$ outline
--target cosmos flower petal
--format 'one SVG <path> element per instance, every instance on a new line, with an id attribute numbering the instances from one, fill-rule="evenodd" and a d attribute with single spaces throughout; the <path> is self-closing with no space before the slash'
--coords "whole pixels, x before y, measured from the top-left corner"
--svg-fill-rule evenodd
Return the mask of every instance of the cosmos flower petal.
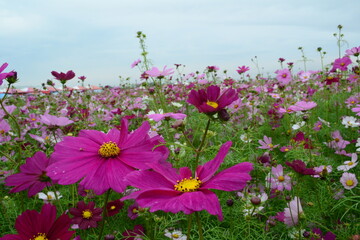
<path id="1" fill-rule="evenodd" d="M 216 189 L 226 191 L 238 191 L 243 189 L 246 185 L 247 181 L 251 181 L 251 177 L 249 173 L 253 168 L 253 164 L 252 163 L 244 162 L 231 167 L 222 171 L 213 177 L 202 185 L 201 188 L 214 189 Z"/>
<path id="2" fill-rule="evenodd" d="M 205 210 L 209 212 L 209 213 L 213 215 L 217 215 L 220 221 L 222 221 L 223 217 L 219 201 L 215 193 L 212 192 L 208 190 L 200 190 L 202 191 L 190 192 L 182 194 L 179 198 L 179 201 L 187 208 L 195 212 Z"/>
<path id="3" fill-rule="evenodd" d="M 150 208 L 150 212 L 154 212 L 160 210 L 165 212 L 169 212 L 176 213 L 182 211 L 186 214 L 189 214 L 193 212 L 182 204 L 181 201 L 179 201 L 178 197 L 181 193 L 177 191 L 171 190 L 160 190 L 154 189 L 156 190 L 146 190 L 141 193 L 136 199 L 136 201 L 139 205 L 140 207 L 145 208 Z"/>
<path id="4" fill-rule="evenodd" d="M 174 189 L 174 184 L 176 181 L 171 182 L 162 175 L 160 173 L 153 171 L 134 171 L 126 176 L 125 178 L 126 182 L 137 188 L 144 190 L 147 189 L 151 189 L 162 188 L 172 190 Z"/>
<path id="5" fill-rule="evenodd" d="M 218 153 L 214 159 L 206 163 L 202 166 L 198 166 L 198 167 L 196 171 L 196 176 L 199 177 L 202 182 L 205 182 L 209 180 L 215 173 L 218 169 L 229 150 L 232 144 L 232 141 L 228 141 L 221 146 Z"/>

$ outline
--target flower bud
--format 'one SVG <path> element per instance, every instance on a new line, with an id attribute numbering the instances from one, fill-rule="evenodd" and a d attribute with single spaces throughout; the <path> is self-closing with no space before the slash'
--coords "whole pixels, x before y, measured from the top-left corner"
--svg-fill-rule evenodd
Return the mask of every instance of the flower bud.
<path id="1" fill-rule="evenodd" d="M 226 202 L 227 206 L 231 207 L 232 205 L 233 207 L 234 201 L 232 199 L 228 199 Z"/>
<path id="2" fill-rule="evenodd" d="M 110 234 L 109 234 L 105 236 L 104 239 L 105 240 L 114 240 L 115 238 L 115 236 Z"/>
<path id="3" fill-rule="evenodd" d="M 251 200 L 250 200 L 253 205 L 259 205 L 261 203 L 261 199 L 260 198 L 255 196 L 256 197 L 252 197 Z"/>
<path id="4" fill-rule="evenodd" d="M 228 113 L 226 109 L 221 109 L 218 113 L 219 119 L 223 121 L 228 121 L 230 119 L 230 115 Z"/>

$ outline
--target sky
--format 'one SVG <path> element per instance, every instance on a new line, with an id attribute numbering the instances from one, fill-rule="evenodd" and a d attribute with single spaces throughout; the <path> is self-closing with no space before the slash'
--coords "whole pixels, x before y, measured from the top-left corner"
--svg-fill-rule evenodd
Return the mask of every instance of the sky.
<path id="1" fill-rule="evenodd" d="M 76 74 L 76 80 L 69 81 L 69 87 L 78 85 L 77 76 L 87 76 L 86 83 L 94 85 L 120 85 L 119 76 L 128 77 L 136 81 L 141 74 L 137 68 L 131 69 L 130 64 L 140 57 L 141 50 L 136 35 L 137 31 L 141 31 L 147 35 L 146 43 L 149 57 L 155 67 L 162 68 L 166 65 L 173 68 L 175 64 L 184 64 L 183 74 L 198 71 L 202 72 L 207 66 L 214 65 L 219 66 L 221 70 L 228 70 L 229 75 L 236 77 L 236 67 L 244 65 L 251 67 L 250 75 L 255 76 L 258 72 L 252 59 L 256 57 L 260 71 L 265 75 L 273 73 L 280 68 L 278 57 L 286 58 L 286 62 L 295 62 L 294 71 L 304 70 L 299 47 L 303 47 L 306 57 L 310 60 L 307 64 L 307 70 L 317 70 L 321 68 L 320 57 L 316 49 L 321 46 L 326 53 L 324 62 L 330 64 L 338 55 L 337 39 L 332 35 L 338 31 L 337 27 L 340 23 L 346 42 L 342 48 L 342 52 L 349 48 L 360 46 L 360 16 L 358 12 L 360 8 L 360 1 L 310 0 L 295 1 L 287 0 L 254 0 L 250 1 L 238 0 L 120 0 L 0 0 L 0 65 L 6 61 L 9 65 L 7 70 L 16 70 L 21 81 L 14 86 L 22 87 L 29 86 L 38 87 L 48 79 L 53 79 L 51 71 L 65 72 L 72 69 Z"/>

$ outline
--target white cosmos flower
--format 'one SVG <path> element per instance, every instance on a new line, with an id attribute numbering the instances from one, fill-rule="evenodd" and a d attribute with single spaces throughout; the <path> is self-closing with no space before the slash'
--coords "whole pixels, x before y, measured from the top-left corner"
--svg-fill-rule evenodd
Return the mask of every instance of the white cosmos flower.
<path id="1" fill-rule="evenodd" d="M 187 240 L 187 236 L 183 234 L 180 230 L 175 230 L 169 231 L 171 230 L 166 229 L 164 235 L 169 238 L 175 240 Z"/>
<path id="2" fill-rule="evenodd" d="M 345 161 L 344 164 L 345 165 L 341 165 L 337 167 L 337 170 L 342 171 L 346 171 L 350 170 L 350 169 L 355 167 L 358 163 L 357 160 L 358 158 L 356 153 L 353 153 L 351 159 L 351 161 Z"/>
<path id="3" fill-rule="evenodd" d="M 342 123 L 345 127 L 345 128 L 352 127 L 358 127 L 360 126 L 360 122 L 357 122 L 357 119 L 355 117 L 349 116 L 345 116 L 344 118 L 343 116 Z"/>
<path id="4" fill-rule="evenodd" d="M 57 199 L 56 198 L 56 197 L 54 192 L 52 191 L 48 192 L 46 193 L 48 194 L 42 193 L 44 192 L 39 192 L 38 195 L 39 199 L 41 199 L 46 203 L 50 202 Z M 62 196 L 59 191 L 56 191 L 56 194 L 58 199 L 62 198 Z"/>

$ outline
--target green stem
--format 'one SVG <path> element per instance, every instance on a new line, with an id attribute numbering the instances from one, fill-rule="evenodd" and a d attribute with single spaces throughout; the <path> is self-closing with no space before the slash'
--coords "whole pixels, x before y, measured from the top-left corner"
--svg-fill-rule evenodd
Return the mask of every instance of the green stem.
<path id="1" fill-rule="evenodd" d="M 210 124 L 211 120 L 210 118 L 209 118 L 203 135 L 201 143 L 199 147 L 196 151 L 196 156 L 195 165 L 195 169 L 198 166 L 200 154 L 203 147 L 205 143 L 205 141 Z"/>
<path id="2" fill-rule="evenodd" d="M 198 227 L 199 235 L 199 240 L 203 240 L 204 239 L 203 236 L 202 226 L 200 217 L 198 212 L 195 212 L 196 219 Z"/>
<path id="3" fill-rule="evenodd" d="M 188 218 L 187 231 L 187 238 L 185 239 L 190 240 L 191 225 L 192 221 L 192 216 L 190 213 L 187 218 Z"/>
<path id="4" fill-rule="evenodd" d="M 105 197 L 103 208 L 103 218 L 101 227 L 100 232 L 98 238 L 98 240 L 101 240 L 102 238 L 103 233 L 105 224 L 106 223 L 107 213 L 107 205 L 111 190 L 110 188 L 109 190 L 107 190 Z"/>

